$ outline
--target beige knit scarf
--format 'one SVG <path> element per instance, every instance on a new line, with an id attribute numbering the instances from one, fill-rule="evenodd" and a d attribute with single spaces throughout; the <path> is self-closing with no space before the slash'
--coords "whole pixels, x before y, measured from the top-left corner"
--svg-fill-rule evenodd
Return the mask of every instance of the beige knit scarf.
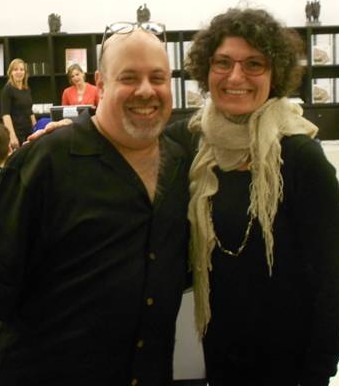
<path id="1" fill-rule="evenodd" d="M 193 285 L 195 301 L 195 315 L 197 331 L 201 338 L 204 334 L 211 316 L 209 301 L 209 271 L 212 270 L 211 257 L 215 244 L 213 224 L 209 214 L 208 197 L 213 196 L 218 190 L 218 180 L 212 169 L 217 165 L 224 171 L 237 169 L 250 159 L 251 167 L 250 205 L 248 211 L 253 217 L 258 219 L 261 226 L 265 243 L 268 274 L 272 275 L 273 259 L 273 241 L 272 228 L 279 201 L 283 198 L 283 183 L 280 170 L 282 162 L 280 141 L 283 136 L 290 136 L 296 134 L 304 134 L 314 137 L 318 130 L 316 126 L 302 117 L 302 110 L 299 105 L 289 102 L 287 98 L 271 98 L 261 108 L 253 113 L 245 124 L 238 124 L 230 121 L 217 109 L 211 100 L 190 120 L 189 128 L 193 131 L 201 131 L 202 135 L 198 153 L 192 165 L 190 172 L 190 188 L 191 198 L 188 214 L 191 225 L 190 257 L 193 274 Z"/>

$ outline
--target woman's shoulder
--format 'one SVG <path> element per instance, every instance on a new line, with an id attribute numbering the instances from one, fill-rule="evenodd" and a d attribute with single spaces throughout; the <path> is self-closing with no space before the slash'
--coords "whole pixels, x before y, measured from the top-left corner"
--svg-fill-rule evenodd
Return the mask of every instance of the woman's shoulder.
<path id="1" fill-rule="evenodd" d="M 328 160 L 319 139 L 312 138 L 306 135 L 299 134 L 301 135 L 294 135 L 289 137 L 285 137 L 282 141 L 282 157 L 284 164 L 284 169 L 286 170 L 292 167 L 294 170 L 298 170 L 300 174 L 308 174 L 312 175 L 318 174 L 322 175 L 335 176 L 335 170 L 332 164 Z"/>
<path id="2" fill-rule="evenodd" d="M 182 119 L 184 120 L 179 120 L 172 123 L 166 127 L 165 131 L 165 135 L 181 145 L 191 152 L 195 153 L 197 148 L 200 135 L 196 133 L 192 133 L 188 128 L 189 119 Z"/>
<path id="3" fill-rule="evenodd" d="M 96 85 L 94 85 L 88 82 L 84 82 L 86 83 L 86 87 L 91 89 L 96 90 L 97 89 Z"/>
<path id="4" fill-rule="evenodd" d="M 70 92 L 72 90 L 76 90 L 76 87 L 74 85 L 70 85 L 70 86 L 65 87 L 63 91 L 64 92 Z"/>
<path id="5" fill-rule="evenodd" d="M 7 82 L 3 87 L 2 89 L 2 93 L 8 93 L 12 91 L 13 90 L 15 90 L 15 88 L 11 83 Z"/>
<path id="6" fill-rule="evenodd" d="M 310 136 L 303 134 L 298 134 L 294 135 L 288 136 L 283 137 L 282 142 L 281 140 L 282 152 L 283 156 L 293 156 L 291 155 L 300 156 L 305 156 L 316 153 L 322 152 L 321 144 L 319 139 L 310 137 Z"/>
<path id="7" fill-rule="evenodd" d="M 182 120 L 178 120 L 167 125 L 166 129 L 165 130 L 165 134 L 169 137 L 178 142 L 180 142 L 183 140 L 190 140 L 190 139 L 192 135 L 188 129 L 188 120 L 184 119 Z"/>

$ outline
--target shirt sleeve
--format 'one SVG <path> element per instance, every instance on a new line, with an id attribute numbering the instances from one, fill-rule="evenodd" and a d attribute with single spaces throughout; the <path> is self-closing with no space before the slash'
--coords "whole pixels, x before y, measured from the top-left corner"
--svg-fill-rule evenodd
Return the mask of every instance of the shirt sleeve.
<path id="1" fill-rule="evenodd" d="M 66 106 L 71 105 L 70 97 L 69 93 L 70 95 L 70 88 L 68 87 L 65 89 L 64 90 L 62 94 L 62 97 L 61 104 Z"/>
<path id="2" fill-rule="evenodd" d="M 334 167 L 329 163 L 319 143 L 315 141 L 308 141 L 298 152 L 295 169 L 295 190 L 297 207 L 298 237 L 301 242 L 304 259 L 309 262 L 309 266 L 314 278 L 315 301 L 311 317 L 312 325 L 312 332 L 304 366 L 304 373 L 302 386 L 327 386 L 329 377 L 335 375 L 339 356 L 339 189 Z"/>
<path id="3" fill-rule="evenodd" d="M 1 93 L 1 116 L 6 115 L 10 115 L 11 111 L 11 91 L 7 84 L 5 85 Z"/>
<path id="4" fill-rule="evenodd" d="M 34 253 L 35 233 L 39 226 L 40 216 L 39 202 L 42 202 L 39 192 L 39 187 L 34 183 L 35 179 L 33 169 L 25 167 L 25 160 L 29 152 L 30 145 L 26 145 L 21 149 L 16 151 L 9 160 L 2 174 L 0 184 L 0 211 L 1 215 L 0 228 L 0 274 L 0 320 L 6 321 L 11 318 L 18 303 L 22 289 L 25 274 L 29 272 L 28 263 L 30 255 Z M 26 184 L 30 178 L 32 184 Z M 34 193 L 35 187 L 38 188 Z"/>

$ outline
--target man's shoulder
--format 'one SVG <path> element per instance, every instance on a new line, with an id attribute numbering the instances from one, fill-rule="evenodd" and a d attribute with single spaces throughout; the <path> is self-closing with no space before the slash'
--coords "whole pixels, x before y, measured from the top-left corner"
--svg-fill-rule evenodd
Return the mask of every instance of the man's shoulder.
<path id="1" fill-rule="evenodd" d="M 68 149 L 70 149 L 75 130 L 74 123 L 69 125 L 63 126 L 58 128 L 52 132 L 45 134 L 31 142 L 25 144 L 13 154 L 13 161 L 11 158 L 11 163 L 18 166 L 22 163 L 27 162 L 34 158 L 36 160 L 34 161 L 60 158 Z"/>

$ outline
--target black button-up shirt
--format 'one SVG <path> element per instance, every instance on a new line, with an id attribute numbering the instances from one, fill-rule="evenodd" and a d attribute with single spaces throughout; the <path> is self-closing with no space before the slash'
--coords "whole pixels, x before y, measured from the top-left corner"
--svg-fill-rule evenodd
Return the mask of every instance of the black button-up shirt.
<path id="1" fill-rule="evenodd" d="M 188 227 L 187 218 L 189 157 L 179 145 L 164 134 L 160 140 L 162 164 L 155 201 L 151 203 L 141 180 L 116 149 L 97 132 L 88 115 L 84 114 L 71 126 L 60 129 L 20 149 L 10 160 L 0 186 L 0 320 L 4 320 L 13 332 L 14 340 L 6 352 L 0 367 L 0 386 L 13 385 L 129 385 L 136 381 L 138 385 L 161 386 L 169 384 L 172 374 L 172 361 L 176 318 L 185 284 L 186 274 Z"/>

